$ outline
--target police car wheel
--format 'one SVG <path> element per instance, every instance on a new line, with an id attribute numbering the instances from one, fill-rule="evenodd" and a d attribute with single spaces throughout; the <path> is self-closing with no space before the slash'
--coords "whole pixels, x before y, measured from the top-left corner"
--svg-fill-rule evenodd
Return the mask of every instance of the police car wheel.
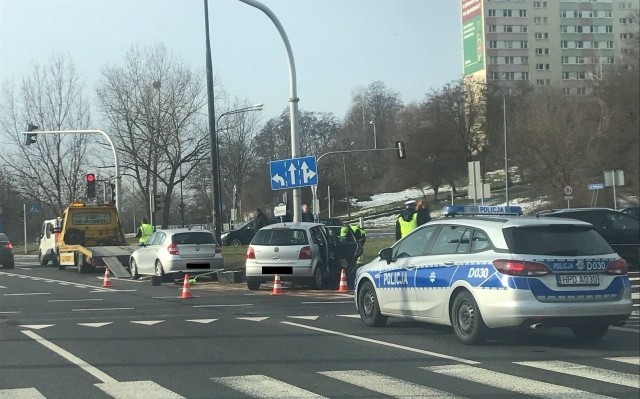
<path id="1" fill-rule="evenodd" d="M 466 291 L 462 291 L 456 295 L 452 309 L 452 323 L 456 336 L 465 344 L 471 344 L 482 343 L 486 327 L 483 320 L 476 302 L 472 295 Z"/>
<path id="2" fill-rule="evenodd" d="M 358 309 L 363 323 L 368 326 L 373 327 L 383 326 L 387 320 L 387 316 L 383 316 L 380 311 L 378 300 L 373 285 L 369 282 L 365 282 L 358 293 Z"/>
<path id="3" fill-rule="evenodd" d="M 595 341 L 603 338 L 606 334 L 609 328 L 609 324 L 582 324 L 578 325 L 570 326 L 573 333 L 579 340 L 588 341 Z"/>

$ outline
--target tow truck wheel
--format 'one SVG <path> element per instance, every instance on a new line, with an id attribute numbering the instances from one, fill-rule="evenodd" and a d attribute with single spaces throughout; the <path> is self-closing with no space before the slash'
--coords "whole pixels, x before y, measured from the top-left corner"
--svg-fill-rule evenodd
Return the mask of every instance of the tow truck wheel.
<path id="1" fill-rule="evenodd" d="M 59 270 L 65 270 L 65 265 L 63 265 L 61 264 L 59 254 L 56 254 L 54 258 L 55 260 L 55 264 L 57 264 Z"/>
<path id="2" fill-rule="evenodd" d="M 76 265 L 78 272 L 82 274 L 87 273 L 89 268 L 86 262 L 85 263 L 84 255 L 79 253 L 80 254 L 76 254 Z"/>
<path id="3" fill-rule="evenodd" d="M 46 265 L 48 262 L 47 258 L 42 255 L 41 251 L 39 251 L 38 254 L 38 259 L 41 266 L 46 266 Z"/>

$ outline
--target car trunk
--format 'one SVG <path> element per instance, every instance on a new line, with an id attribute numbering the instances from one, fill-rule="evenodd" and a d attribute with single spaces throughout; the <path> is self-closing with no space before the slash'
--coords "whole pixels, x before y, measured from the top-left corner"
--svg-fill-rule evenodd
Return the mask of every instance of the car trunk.
<path id="1" fill-rule="evenodd" d="M 186 259 L 191 258 L 200 258 L 209 257 L 213 258 L 215 255 L 217 246 L 212 234 L 206 231 L 198 232 L 192 232 L 174 234 L 172 242 L 177 246 L 181 257 Z"/>

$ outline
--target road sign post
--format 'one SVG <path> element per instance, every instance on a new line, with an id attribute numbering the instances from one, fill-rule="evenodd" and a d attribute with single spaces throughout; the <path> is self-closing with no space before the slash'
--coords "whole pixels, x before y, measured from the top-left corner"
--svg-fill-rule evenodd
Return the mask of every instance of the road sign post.
<path id="1" fill-rule="evenodd" d="M 573 199 L 573 193 L 574 191 L 572 187 L 568 185 L 563 188 L 564 199 L 567 200 L 567 208 L 570 208 L 570 200 Z"/>
<path id="2" fill-rule="evenodd" d="M 315 155 L 306 157 L 296 158 L 273 161 L 270 162 L 270 173 L 272 190 L 290 189 L 300 187 L 313 186 L 318 184 L 317 164 Z"/>

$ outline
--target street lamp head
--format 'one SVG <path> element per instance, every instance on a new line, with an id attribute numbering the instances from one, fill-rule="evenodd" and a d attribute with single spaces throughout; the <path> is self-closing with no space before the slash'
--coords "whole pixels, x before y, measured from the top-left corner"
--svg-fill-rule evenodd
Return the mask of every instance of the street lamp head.
<path id="1" fill-rule="evenodd" d="M 371 120 L 369 123 L 369 124 L 374 125 L 375 125 L 375 120 Z"/>

